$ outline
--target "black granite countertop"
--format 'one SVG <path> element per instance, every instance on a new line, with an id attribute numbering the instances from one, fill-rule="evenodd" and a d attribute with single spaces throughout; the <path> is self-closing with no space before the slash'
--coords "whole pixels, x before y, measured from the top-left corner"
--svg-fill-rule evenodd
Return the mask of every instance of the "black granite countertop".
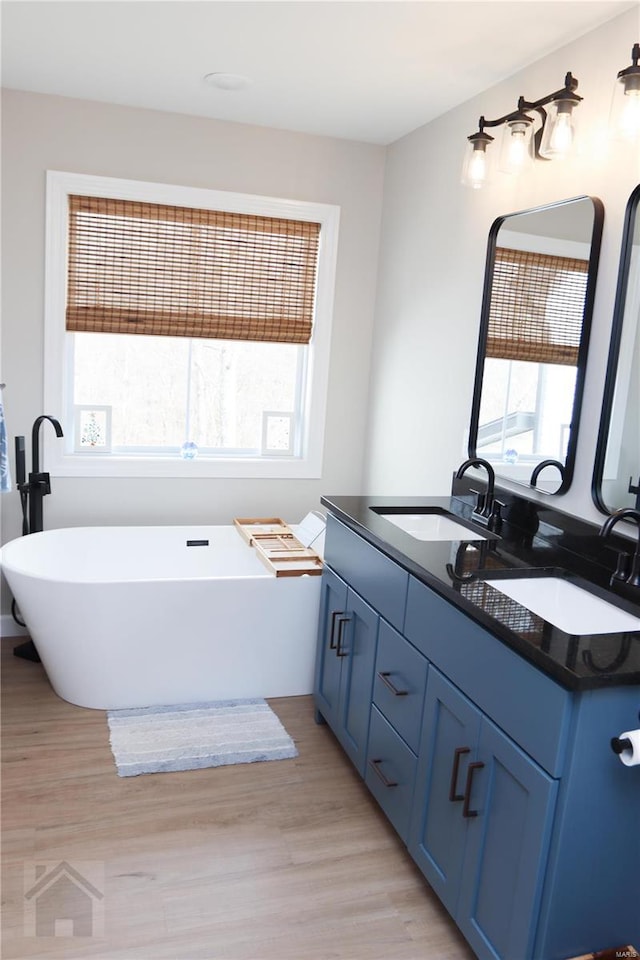
<path id="1" fill-rule="evenodd" d="M 526 576 L 560 576 L 635 616 L 640 617 L 640 588 L 626 589 L 623 597 L 608 587 L 611 570 L 602 564 L 603 546 L 595 526 L 546 509 L 535 513 L 535 522 L 521 521 L 517 512 L 522 506 L 511 503 L 507 514 L 518 522 L 505 521 L 494 534 L 472 521 L 473 499 L 456 496 L 431 498 L 394 497 L 325 496 L 320 499 L 329 512 L 501 640 L 567 688 L 576 690 L 619 685 L 640 684 L 640 632 L 572 635 L 560 629 L 497 590 L 487 581 Z M 490 540 L 417 540 L 375 511 L 382 506 L 389 513 L 419 512 L 425 508 L 453 515 L 457 520 Z"/>

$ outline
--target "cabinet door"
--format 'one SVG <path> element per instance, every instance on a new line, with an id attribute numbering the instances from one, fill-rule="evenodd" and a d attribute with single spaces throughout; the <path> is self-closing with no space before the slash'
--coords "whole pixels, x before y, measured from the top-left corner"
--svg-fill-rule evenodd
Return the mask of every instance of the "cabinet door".
<path id="1" fill-rule="evenodd" d="M 338 634 L 344 630 L 344 624 L 340 619 L 346 616 L 347 602 L 347 585 L 331 571 L 325 567 L 322 574 L 318 636 L 316 658 L 315 697 L 316 708 L 335 731 L 339 721 L 339 706 L 342 659 L 337 655 Z"/>
<path id="2" fill-rule="evenodd" d="M 482 719 L 477 761 L 483 765 L 472 770 L 466 784 L 469 801 L 465 808 L 468 831 L 456 920 L 478 957 L 506 960 L 524 960 L 531 955 L 558 784 L 487 718 Z"/>
<path id="3" fill-rule="evenodd" d="M 464 787 L 468 776 L 469 763 L 475 760 L 481 717 L 480 711 L 431 665 L 428 675 L 422 732 L 409 837 L 409 850 L 420 869 L 450 912 L 455 916 L 465 847 L 467 820 L 462 817 Z"/>
<path id="4" fill-rule="evenodd" d="M 362 776 L 364 775 L 371 704 L 379 617 L 377 613 L 356 594 L 349 590 L 345 618 L 338 617 L 336 642 L 338 662 L 342 664 L 340 683 L 339 716 L 335 732 L 346 752 Z"/>

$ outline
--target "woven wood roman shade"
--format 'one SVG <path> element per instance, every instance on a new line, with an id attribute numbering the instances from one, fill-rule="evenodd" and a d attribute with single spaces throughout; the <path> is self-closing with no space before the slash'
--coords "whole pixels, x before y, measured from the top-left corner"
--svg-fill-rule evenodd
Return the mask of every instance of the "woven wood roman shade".
<path id="1" fill-rule="evenodd" d="M 588 261 L 503 248 L 496 248 L 487 338 L 486 356 L 505 359 L 568 365 L 577 365 L 585 302 L 588 268 Z"/>
<path id="2" fill-rule="evenodd" d="M 320 223 L 94 197 L 69 196 L 69 257 L 66 326 L 69 331 L 98 332 L 300 343 L 309 343 L 312 331 Z"/>

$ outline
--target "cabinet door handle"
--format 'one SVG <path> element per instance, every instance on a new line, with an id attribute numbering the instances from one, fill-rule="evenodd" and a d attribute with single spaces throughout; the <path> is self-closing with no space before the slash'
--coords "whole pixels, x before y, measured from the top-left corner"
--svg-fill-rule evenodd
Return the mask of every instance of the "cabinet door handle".
<path id="1" fill-rule="evenodd" d="M 342 615 L 337 618 L 338 626 L 338 631 L 336 651 L 336 655 L 339 657 L 344 657 L 348 656 L 348 651 L 344 649 L 342 645 L 344 624 L 350 622 L 350 617 Z"/>
<path id="2" fill-rule="evenodd" d="M 370 766 L 382 782 L 385 787 L 390 788 L 397 787 L 399 783 L 388 779 L 380 767 L 380 764 L 384 761 L 381 759 L 369 760 Z"/>
<path id="3" fill-rule="evenodd" d="M 379 672 L 378 676 L 388 689 L 392 692 L 394 696 L 404 696 L 408 695 L 408 690 L 397 688 L 390 679 L 391 673 L 389 672 Z"/>
<path id="4" fill-rule="evenodd" d="M 471 792 L 473 777 L 475 770 L 481 769 L 486 765 L 482 762 L 471 762 L 468 768 L 465 789 L 462 816 L 466 818 L 476 817 L 479 811 L 470 809 Z"/>
<path id="5" fill-rule="evenodd" d="M 332 612 L 331 616 L 331 620 L 330 639 L 329 648 L 336 651 L 337 647 L 335 637 L 336 619 L 344 615 L 343 611 L 336 610 Z"/>
<path id="6" fill-rule="evenodd" d="M 454 756 L 451 774 L 449 796 L 449 801 L 454 802 L 464 800 L 464 796 L 456 792 L 457 788 L 457 783 L 459 772 L 459 767 L 461 756 L 470 752 L 470 748 L 466 747 L 459 747 L 454 750 Z"/>

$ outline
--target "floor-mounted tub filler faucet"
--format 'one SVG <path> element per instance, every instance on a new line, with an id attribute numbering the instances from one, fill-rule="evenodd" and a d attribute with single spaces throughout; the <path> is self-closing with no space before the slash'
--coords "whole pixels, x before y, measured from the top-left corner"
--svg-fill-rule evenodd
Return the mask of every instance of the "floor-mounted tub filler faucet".
<path id="1" fill-rule="evenodd" d="M 57 438 L 63 437 L 63 431 L 58 419 L 48 415 L 40 415 L 34 422 L 32 429 L 32 471 L 29 475 L 29 523 L 30 533 L 43 531 L 43 499 L 45 495 L 50 494 L 51 490 L 49 473 L 40 472 L 39 436 L 42 423 L 47 420 L 53 425 Z"/>
<path id="2" fill-rule="evenodd" d="M 487 475 L 487 490 L 483 493 L 474 489 L 470 490 L 477 495 L 477 502 L 472 514 L 472 518 L 485 525 L 491 530 L 495 530 L 500 526 L 501 520 L 500 510 L 504 504 L 494 499 L 495 471 L 489 462 L 481 458 L 470 458 L 461 464 L 456 473 L 456 478 L 461 479 L 469 468 L 473 467 L 486 469 Z"/>
<path id="3" fill-rule="evenodd" d="M 43 422 L 48 420 L 52 425 L 58 438 L 63 437 L 63 430 L 58 420 L 50 415 L 41 415 L 34 421 L 32 429 L 32 469 L 27 479 L 25 461 L 25 436 L 15 436 L 16 476 L 16 485 L 20 494 L 23 518 L 22 535 L 43 531 L 43 497 L 51 493 L 50 474 L 40 470 L 40 429 Z M 14 654 L 22 658 L 38 662 L 40 658 L 32 641 L 29 641 L 14 648 Z M 20 622 L 15 615 L 15 600 L 12 609 L 15 621 Z"/>
<path id="4" fill-rule="evenodd" d="M 640 587 L 640 511 L 632 508 L 624 508 L 615 512 L 605 520 L 600 529 L 599 535 L 604 538 L 608 537 L 616 524 L 622 520 L 634 521 L 638 528 L 638 539 L 633 557 L 624 551 L 619 551 L 616 569 L 611 578 L 610 582 L 612 586 L 617 582 L 625 583 L 635 587 Z"/>

